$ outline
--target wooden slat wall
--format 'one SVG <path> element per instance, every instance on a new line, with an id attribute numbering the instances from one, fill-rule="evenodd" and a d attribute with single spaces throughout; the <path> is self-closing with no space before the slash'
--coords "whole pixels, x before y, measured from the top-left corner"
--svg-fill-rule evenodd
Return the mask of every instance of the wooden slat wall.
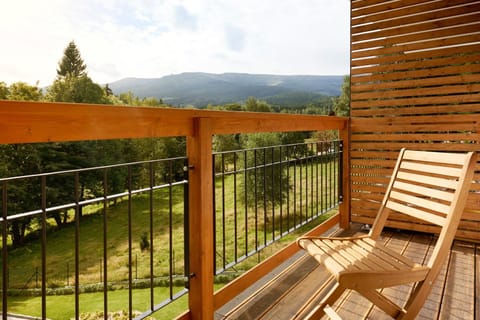
<path id="1" fill-rule="evenodd" d="M 438 150 L 461 151 L 480 150 L 480 1 L 462 0 L 352 0 L 351 5 L 351 203 L 351 218 L 353 222 L 370 223 L 375 215 L 400 148 L 405 147 L 423 150 Z M 478 165 L 472 189 L 458 234 L 459 237 L 480 240 L 480 165 Z M 390 226 L 422 231 L 435 231 L 433 227 L 415 221 L 398 218 L 389 222 Z"/>

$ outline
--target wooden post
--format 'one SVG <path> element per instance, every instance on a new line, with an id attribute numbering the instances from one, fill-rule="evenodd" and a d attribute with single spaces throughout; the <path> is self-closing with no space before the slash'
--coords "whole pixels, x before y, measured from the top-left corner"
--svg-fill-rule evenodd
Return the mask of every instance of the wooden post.
<path id="1" fill-rule="evenodd" d="M 189 225 L 190 285 L 189 300 L 190 318 L 195 320 L 200 319 L 213 319 L 214 313 L 213 285 L 214 277 L 214 257 L 213 248 L 214 244 L 213 229 L 214 220 L 213 215 L 213 180 L 212 147 L 211 118 L 193 118 L 194 131 L 193 136 L 187 137 L 187 152 L 190 170 L 189 175 Z"/>
<path id="2" fill-rule="evenodd" d="M 348 229 L 350 225 L 350 191 L 351 189 L 350 182 L 350 121 L 349 120 L 345 123 L 345 127 L 339 131 L 340 133 L 340 138 L 343 144 L 343 174 L 342 178 L 343 192 L 343 199 L 342 203 L 339 208 L 340 218 L 339 224 L 341 228 Z"/>

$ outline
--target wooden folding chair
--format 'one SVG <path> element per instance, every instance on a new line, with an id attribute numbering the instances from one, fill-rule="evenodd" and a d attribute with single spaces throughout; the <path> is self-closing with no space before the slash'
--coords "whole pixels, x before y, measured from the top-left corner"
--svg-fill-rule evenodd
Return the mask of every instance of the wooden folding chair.
<path id="1" fill-rule="evenodd" d="M 449 251 L 458 227 L 472 180 L 476 160 L 472 152 L 466 154 L 437 152 L 415 151 L 402 149 L 399 156 L 384 198 L 376 218 L 368 235 L 346 238 L 302 237 L 296 242 L 318 261 L 323 264 L 336 280 L 335 286 L 314 310 L 308 315 L 307 319 L 318 319 L 325 314 L 335 319 L 340 318 L 331 306 L 342 294 L 347 289 L 355 290 L 392 317 L 398 319 L 413 319 L 418 314 L 431 290 L 435 280 L 440 271 Z M 390 212 L 397 212 L 440 226 L 440 233 L 431 256 L 425 265 L 418 264 L 377 242 L 386 222 Z M 394 303 L 379 291 L 379 289 L 411 283 L 415 284 L 405 305 L 401 307 Z"/>

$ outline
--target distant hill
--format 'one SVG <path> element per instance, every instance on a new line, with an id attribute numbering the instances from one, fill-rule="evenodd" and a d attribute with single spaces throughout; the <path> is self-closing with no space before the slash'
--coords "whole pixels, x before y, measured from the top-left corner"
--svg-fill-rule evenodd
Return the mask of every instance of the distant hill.
<path id="1" fill-rule="evenodd" d="M 223 104 L 243 101 L 252 96 L 264 100 L 273 102 L 278 105 L 282 105 L 285 98 L 297 104 L 320 99 L 325 96 L 336 96 L 340 95 L 343 76 L 301 76 L 265 75 L 234 73 L 215 74 L 205 73 L 181 73 L 181 74 L 165 76 L 161 78 L 144 79 L 140 78 L 127 78 L 108 84 L 115 94 L 131 91 L 138 97 L 153 97 L 160 98 L 166 103 L 179 106 L 192 105 L 199 107 L 203 107 L 209 104 Z"/>

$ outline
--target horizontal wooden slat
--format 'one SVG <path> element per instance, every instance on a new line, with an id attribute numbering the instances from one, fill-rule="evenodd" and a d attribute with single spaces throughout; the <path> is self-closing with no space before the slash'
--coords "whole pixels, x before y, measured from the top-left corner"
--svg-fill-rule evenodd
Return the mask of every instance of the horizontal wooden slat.
<path id="1" fill-rule="evenodd" d="M 352 85 L 376 82 L 393 81 L 401 81 L 407 79 L 413 79 L 411 80 L 435 77 L 474 73 L 480 73 L 480 64 L 469 64 L 464 65 L 453 65 L 443 66 L 439 67 L 437 64 L 434 68 L 429 69 L 414 69 L 405 68 L 410 71 L 400 71 L 392 72 L 388 70 L 388 68 L 374 66 L 369 68 L 368 72 L 360 72 L 361 75 L 356 75 L 358 74 L 356 69 L 352 69 Z M 404 66 L 392 66 L 392 68 L 404 68 Z M 420 68 L 423 67 L 415 61 L 414 64 L 418 64 Z M 465 60 L 468 58 L 460 58 Z"/>
<path id="2" fill-rule="evenodd" d="M 377 22 L 374 22 L 362 25 L 352 25 L 352 35 L 390 28 L 394 28 L 397 26 L 401 26 L 420 22 L 429 21 L 441 18 L 452 16 L 465 14 L 479 11 L 479 7 L 480 3 L 478 1 L 460 0 L 444 0 L 442 1 L 438 1 L 430 5 L 429 9 L 418 13 L 418 14 L 401 17 L 395 17 L 395 19 L 388 19 Z"/>
<path id="3" fill-rule="evenodd" d="M 468 93 L 460 95 L 449 95 L 439 96 L 425 97 L 405 98 L 395 99 L 381 100 L 359 101 L 351 101 L 351 109 L 361 108 L 380 107 L 402 106 L 442 104 L 447 103 L 465 103 L 480 102 L 480 93 L 475 92 L 473 93 Z"/>
<path id="4" fill-rule="evenodd" d="M 352 94 L 352 100 L 367 100 L 371 101 L 371 99 L 387 99 L 408 97 L 423 96 L 433 96 L 455 94 L 463 93 L 471 91 L 476 92 L 480 92 L 480 84 L 457 84 L 455 85 L 449 85 L 430 87 L 426 88 L 404 89 L 398 89 L 381 91 L 377 91 L 362 93 L 358 93 Z M 480 80 L 480 74 L 475 76 Z"/>
<path id="5" fill-rule="evenodd" d="M 480 34 L 474 33 L 475 34 L 462 35 L 440 39 L 436 39 L 428 40 L 416 43 L 402 44 L 381 48 L 367 49 L 369 50 L 351 51 L 351 59 L 357 59 L 359 58 L 385 55 L 389 55 L 399 53 L 409 52 L 419 50 L 425 50 L 451 46 L 478 43 L 480 40 Z"/>
<path id="6" fill-rule="evenodd" d="M 380 117 L 378 116 L 384 117 L 388 115 L 393 116 L 423 115 L 441 115 L 457 113 L 462 114 L 471 114 L 478 111 L 478 104 L 471 103 L 471 104 L 443 105 L 419 106 L 412 106 L 408 108 L 398 108 L 394 106 L 384 108 L 380 109 L 357 109 L 354 111 L 355 117 Z"/>
<path id="7" fill-rule="evenodd" d="M 419 4 L 419 3 L 432 1 L 430 0 L 404 0 L 402 1 L 391 2 L 381 1 L 367 1 L 352 3 L 352 10 L 353 8 L 352 17 L 354 18 L 360 16 L 373 14 L 385 11 L 389 11 L 405 7 L 411 5 Z"/>
<path id="8" fill-rule="evenodd" d="M 404 147 L 412 149 L 412 148 L 424 150 L 445 151 L 455 151 L 459 152 L 478 151 L 478 144 L 451 143 L 432 143 L 406 142 L 402 143 L 386 142 L 383 143 L 377 142 L 375 143 L 351 143 L 351 147 L 354 149 L 361 149 L 366 151 L 371 150 L 380 151 L 378 150 L 388 151 L 392 151 L 399 150 Z"/>
<path id="9" fill-rule="evenodd" d="M 407 183 L 400 181 L 396 181 L 393 186 L 394 189 L 398 189 L 401 190 L 415 193 L 420 194 L 424 194 L 429 196 L 435 198 L 450 202 L 453 201 L 453 193 L 452 193 L 445 191 L 432 188 L 429 188 L 418 185 Z"/>
<path id="10" fill-rule="evenodd" d="M 420 141 L 444 142 L 446 138 L 445 133 L 440 132 L 436 133 L 396 133 L 398 134 L 384 133 L 379 134 L 377 133 L 373 133 L 353 134 L 351 140 L 355 141 Z M 480 141 L 480 133 L 457 133 L 453 132 L 448 134 L 448 141 L 470 141 L 468 140 Z"/>
<path id="11" fill-rule="evenodd" d="M 407 79 L 411 79 L 435 77 L 464 74 L 465 75 L 479 72 L 478 64 L 480 53 L 470 53 L 472 54 L 457 55 L 446 57 L 433 58 L 427 59 L 423 58 L 419 58 L 415 60 L 402 61 L 402 63 L 394 62 L 387 62 L 373 61 L 369 63 L 360 64 L 356 67 L 352 67 L 352 79 L 353 87 L 357 87 L 357 83 L 361 84 L 362 80 L 367 80 L 371 81 L 376 78 L 365 78 L 365 75 L 382 73 L 389 76 L 379 80 L 386 83 L 386 80 L 397 81 L 401 81 Z M 471 68 L 458 68 L 466 64 Z M 403 56 L 393 56 L 399 59 L 403 59 Z M 428 85 L 424 83 L 419 85 L 423 87 Z M 453 66 L 457 67 L 454 69 L 450 68 Z M 441 68 L 439 70 L 431 68 Z M 443 84 L 439 80 L 438 83 Z M 360 77 L 357 75 L 364 75 Z"/>
<path id="12" fill-rule="evenodd" d="M 420 181 L 425 184 L 429 184 L 433 186 L 437 186 L 447 188 L 453 189 L 457 187 L 458 183 L 456 181 L 434 177 L 425 176 L 412 173 L 402 172 L 398 172 L 397 176 L 399 179 L 416 182 L 414 181 Z"/>
<path id="13" fill-rule="evenodd" d="M 425 41 L 429 41 L 432 39 L 439 39 L 445 37 L 458 36 L 478 32 L 479 28 L 479 22 L 466 25 L 451 27 L 443 29 L 434 29 L 413 34 L 399 35 L 368 41 L 364 41 L 352 44 L 351 50 L 355 51 L 373 48 L 379 48 L 388 47 L 392 45 L 401 45 L 411 43 L 419 43 Z"/>
<path id="14" fill-rule="evenodd" d="M 478 13 L 469 14 L 458 15 L 453 17 L 449 15 L 443 19 L 436 19 L 424 20 L 424 22 L 420 23 L 405 25 L 398 24 L 398 20 L 396 27 L 386 29 L 386 28 L 373 32 L 354 35 L 352 37 L 352 41 L 356 42 L 374 39 L 378 39 L 392 36 L 397 37 L 401 35 L 416 33 L 423 31 L 432 31 L 441 28 L 445 28 L 474 22 L 478 22 L 480 18 Z"/>
<path id="15" fill-rule="evenodd" d="M 462 83 L 463 84 L 473 82 L 478 82 L 480 78 L 480 74 L 462 74 L 464 75 L 444 76 L 437 77 L 431 78 L 426 78 L 415 80 L 410 79 L 408 80 L 404 80 L 378 83 L 376 84 L 361 84 L 353 86 L 351 89 L 356 99 L 360 99 L 357 93 L 368 92 L 373 92 L 377 93 L 383 90 L 396 90 L 406 88 L 416 88 L 438 86 L 456 84 Z M 480 54 L 476 57 L 480 60 Z M 414 91 L 414 95 L 418 95 L 418 93 Z M 480 65 L 479 68 L 480 71 Z"/>
<path id="16" fill-rule="evenodd" d="M 471 113 L 472 114 L 457 114 L 435 115 L 423 115 L 399 117 L 386 117 L 364 118 L 353 118 L 351 121 L 351 125 L 355 132 L 361 132 L 366 128 L 375 128 L 376 125 L 381 126 L 385 125 L 390 126 L 400 125 L 405 126 L 412 124 L 416 125 L 421 124 L 436 124 L 440 123 L 444 129 L 450 131 L 454 129 L 454 127 L 463 123 L 469 123 L 473 125 L 476 123 L 480 122 L 480 113 L 475 114 Z M 367 132 L 371 132 L 375 130 L 367 130 Z M 475 130 L 475 127 L 471 128 Z"/>
<path id="17" fill-rule="evenodd" d="M 400 54 L 381 56 L 375 56 L 367 58 L 357 59 L 351 61 L 351 67 L 355 69 L 362 67 L 373 65 L 390 65 L 393 69 L 396 63 L 401 64 L 412 62 L 424 61 L 426 63 L 432 60 L 440 61 L 434 64 L 437 66 L 445 64 L 446 60 L 437 60 L 447 57 L 456 57 L 460 58 L 469 55 L 478 54 L 478 44 L 474 44 L 470 44 L 445 48 L 443 47 L 426 51 L 405 52 Z"/>
<path id="18" fill-rule="evenodd" d="M 440 213 L 445 214 L 445 215 L 449 213 L 449 205 L 445 205 L 437 202 L 421 198 L 417 196 L 413 196 L 395 191 L 390 192 L 390 198 L 394 200 L 399 200 L 397 201 L 405 202 L 410 204 L 406 206 L 414 205 Z"/>
<path id="19" fill-rule="evenodd" d="M 455 154 L 455 153 L 428 152 L 423 151 L 421 152 L 413 150 L 407 150 L 404 154 L 403 159 L 411 160 L 412 159 L 419 161 L 425 161 L 438 163 L 449 164 L 464 165 L 466 157 L 466 154 L 462 153 Z M 451 173 L 446 167 L 446 175 L 449 175 Z M 429 171 L 426 172 L 430 172 L 427 167 L 422 168 Z M 458 177 L 458 171 L 455 171 L 455 173 Z"/>
<path id="20" fill-rule="evenodd" d="M 445 7 L 447 1 L 440 1 L 440 3 L 431 3 L 431 1 L 426 1 L 428 2 L 422 4 L 425 0 L 418 1 L 410 0 L 405 1 L 396 1 L 389 9 L 385 11 L 382 6 L 377 6 L 375 11 L 370 14 L 366 15 L 358 16 L 358 12 L 363 12 L 360 10 L 353 10 L 352 15 L 352 26 L 360 25 L 367 23 L 373 23 L 378 21 L 382 21 L 391 19 L 395 19 L 400 17 L 414 15 L 423 13 L 431 11 Z M 450 0 L 456 4 L 468 3 L 468 0 Z M 354 11 L 358 17 L 353 14 Z M 418 3 L 420 5 L 414 5 Z"/>
<path id="21" fill-rule="evenodd" d="M 461 174 L 461 170 L 457 168 L 441 166 L 432 165 L 428 165 L 419 163 L 411 163 L 407 161 L 404 161 L 401 166 L 402 169 L 408 169 L 416 171 L 424 171 L 424 172 L 455 177 L 457 177 Z"/>

